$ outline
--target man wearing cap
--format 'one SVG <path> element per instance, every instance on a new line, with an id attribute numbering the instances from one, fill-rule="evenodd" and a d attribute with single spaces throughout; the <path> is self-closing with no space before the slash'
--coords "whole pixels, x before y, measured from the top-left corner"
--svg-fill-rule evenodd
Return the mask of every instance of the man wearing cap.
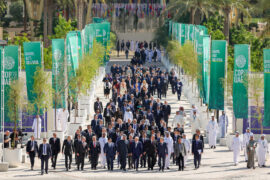
<path id="1" fill-rule="evenodd" d="M 214 114 L 212 114 L 211 119 L 208 124 L 207 126 L 207 130 L 209 137 L 209 146 L 212 148 L 210 149 L 214 148 L 215 150 L 216 146 L 216 141 L 218 129 L 218 125 L 216 121 L 215 120 Z"/>
<path id="2" fill-rule="evenodd" d="M 263 134 L 258 142 L 258 154 L 257 152 L 258 158 L 258 163 L 259 167 L 265 167 L 266 155 L 266 154 L 268 151 L 268 143 L 266 139 L 265 140 L 265 135 Z"/>
<path id="3" fill-rule="evenodd" d="M 248 157 L 246 149 L 247 150 L 247 148 L 246 148 L 248 143 L 249 143 L 250 137 L 250 135 L 254 134 L 252 132 L 251 134 L 249 127 L 248 129 L 247 127 L 246 132 L 243 137 L 243 144 L 244 152 L 245 160 L 247 163 Z"/>
<path id="4" fill-rule="evenodd" d="M 239 132 L 236 132 L 236 134 L 232 141 L 231 148 L 232 146 L 233 154 L 233 158 L 235 166 L 238 164 L 238 159 L 240 155 L 240 151 L 243 149 L 243 145 L 242 141 L 239 136 Z"/>
<path id="5" fill-rule="evenodd" d="M 191 111 L 192 113 L 190 121 L 191 121 L 191 133 L 194 134 L 196 133 L 196 129 L 201 129 L 201 121 L 197 114 L 197 111 Z"/>
<path id="6" fill-rule="evenodd" d="M 225 138 L 227 132 L 228 126 L 228 117 L 225 113 L 225 111 L 222 111 L 222 114 L 219 118 L 219 125 L 221 132 L 220 131 L 221 137 L 221 138 Z"/>
<path id="7" fill-rule="evenodd" d="M 256 169 L 255 168 L 255 158 L 254 160 L 255 154 L 255 150 L 257 146 L 257 144 L 255 140 L 254 141 L 254 136 L 253 134 L 249 136 L 251 137 L 250 138 L 249 143 L 248 143 L 246 148 L 248 157 L 247 166 L 247 168 L 251 169 L 250 168 Z"/>

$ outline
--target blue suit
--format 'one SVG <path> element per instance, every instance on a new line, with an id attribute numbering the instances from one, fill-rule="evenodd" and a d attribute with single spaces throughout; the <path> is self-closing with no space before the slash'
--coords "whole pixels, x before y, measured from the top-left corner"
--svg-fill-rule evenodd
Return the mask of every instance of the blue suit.
<path id="1" fill-rule="evenodd" d="M 43 174 L 44 170 L 44 162 L 45 164 L 45 172 L 48 173 L 48 161 L 49 159 L 52 155 L 51 147 L 50 144 L 46 144 L 44 148 L 44 144 L 40 144 L 39 148 L 38 155 L 41 160 L 41 174 Z"/>
<path id="2" fill-rule="evenodd" d="M 115 158 L 116 152 L 116 148 L 114 143 L 112 142 L 110 143 L 106 143 L 104 147 L 104 152 L 106 155 L 108 170 L 113 170 L 113 162 Z"/>
<path id="3" fill-rule="evenodd" d="M 141 154 L 142 156 L 143 151 L 143 147 L 142 143 L 138 141 L 137 144 L 135 141 L 132 145 L 132 153 L 134 166 L 136 169 L 137 171 L 138 167 L 139 161 Z"/>
<path id="4" fill-rule="evenodd" d="M 168 150 L 167 145 L 164 141 L 163 143 L 159 143 L 158 145 L 157 152 L 158 150 L 158 155 L 159 159 L 158 160 L 158 164 L 160 168 L 160 169 L 164 170 L 165 164 L 166 155 L 168 155 Z M 161 163 L 162 160 L 162 165 Z"/>
<path id="5" fill-rule="evenodd" d="M 199 168 L 201 159 L 201 154 L 203 151 L 203 144 L 201 140 L 193 140 L 192 145 L 192 152 L 194 155 L 194 162 L 195 168 Z M 198 152 L 200 151 L 201 153 Z"/>

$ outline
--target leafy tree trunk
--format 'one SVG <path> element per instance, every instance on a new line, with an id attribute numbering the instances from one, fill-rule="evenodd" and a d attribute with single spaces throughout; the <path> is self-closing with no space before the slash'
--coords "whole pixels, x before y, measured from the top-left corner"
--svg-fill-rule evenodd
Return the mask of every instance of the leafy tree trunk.
<path id="1" fill-rule="evenodd" d="M 83 0 L 78 0 L 77 3 L 78 1 L 77 9 L 78 7 L 77 13 L 78 11 L 78 19 L 77 26 L 78 30 L 82 30 L 83 26 L 83 7 L 84 5 Z"/>
<path id="2" fill-rule="evenodd" d="M 52 34 L 53 26 L 52 28 L 53 24 L 53 19 L 54 5 L 53 0 L 49 0 L 48 3 L 48 34 L 51 35 L 52 35 Z"/>
<path id="3" fill-rule="evenodd" d="M 24 6 L 24 32 L 28 31 L 27 30 L 27 13 L 26 0 L 23 0 Z"/>
<path id="4" fill-rule="evenodd" d="M 229 42 L 229 36 L 230 22 L 230 12 L 231 12 L 230 8 L 226 8 L 225 11 L 225 15 L 226 15 L 224 23 L 224 34 L 226 38 L 227 42 Z"/>
<path id="5" fill-rule="evenodd" d="M 85 24 L 87 24 L 91 23 L 92 19 L 91 14 L 92 10 L 92 6 L 93 0 L 89 0 L 88 4 L 87 13 L 86 20 Z"/>
<path id="6" fill-rule="evenodd" d="M 194 8 L 192 8 L 190 14 L 190 23 L 193 24 L 194 24 L 195 20 L 195 14 L 196 12 Z"/>
<path id="7" fill-rule="evenodd" d="M 45 0 L 44 3 L 44 7 L 43 22 L 43 35 L 45 47 L 48 47 L 48 1 Z"/>
<path id="8" fill-rule="evenodd" d="M 70 10 L 68 6 L 66 9 L 66 19 L 68 22 L 69 18 Z"/>

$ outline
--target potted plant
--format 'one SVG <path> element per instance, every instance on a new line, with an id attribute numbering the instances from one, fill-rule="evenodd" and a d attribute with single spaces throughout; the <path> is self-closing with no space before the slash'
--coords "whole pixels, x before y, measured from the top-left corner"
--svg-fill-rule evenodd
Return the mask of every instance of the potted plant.
<path id="1" fill-rule="evenodd" d="M 23 83 L 19 80 L 15 80 L 11 82 L 9 91 L 8 96 L 8 103 L 7 101 L 8 109 L 8 115 L 10 119 L 14 124 L 14 125 L 13 129 L 16 130 L 17 129 L 17 125 L 19 118 L 19 112 L 23 107 L 24 103 L 23 94 L 22 88 L 23 90 Z M 4 151 L 4 160 L 9 163 L 9 167 L 17 167 L 22 161 L 22 149 L 20 148 L 16 148 L 16 138 L 13 138 L 13 140 L 11 143 L 11 148 L 5 148 Z"/>

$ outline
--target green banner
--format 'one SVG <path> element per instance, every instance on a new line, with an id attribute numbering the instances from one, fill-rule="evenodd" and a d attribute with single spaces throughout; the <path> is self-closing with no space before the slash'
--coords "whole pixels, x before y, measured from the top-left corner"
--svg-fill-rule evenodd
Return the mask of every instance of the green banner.
<path id="1" fill-rule="evenodd" d="M 264 115 L 263 126 L 268 127 L 270 126 L 270 49 L 264 49 L 263 53 L 264 61 Z"/>
<path id="2" fill-rule="evenodd" d="M 209 100 L 210 86 L 210 37 L 208 36 L 204 36 L 203 39 L 203 92 L 204 102 L 205 104 L 209 104 Z"/>
<path id="3" fill-rule="evenodd" d="M 181 24 L 181 45 L 184 45 L 185 41 L 186 28 L 186 24 Z"/>
<path id="4" fill-rule="evenodd" d="M 5 122 L 10 122 L 10 119 L 8 115 L 8 103 L 9 97 L 10 85 L 14 80 L 18 80 L 19 74 L 19 47 L 17 46 L 6 46 L 4 49 L 4 72 L 4 92 L 5 96 L 4 103 L 5 111 L 4 115 L 5 119 Z"/>
<path id="5" fill-rule="evenodd" d="M 189 40 L 189 29 L 190 25 L 188 24 L 186 24 L 185 27 L 185 41 Z"/>
<path id="6" fill-rule="evenodd" d="M 24 42 L 23 44 L 24 50 L 25 68 L 26 74 L 26 78 L 27 90 L 28 100 L 31 102 L 33 102 L 35 98 L 35 96 L 32 91 L 33 89 L 33 79 L 35 72 L 38 67 L 42 67 L 42 62 L 43 64 L 42 57 L 42 43 L 40 42 Z"/>
<path id="7" fill-rule="evenodd" d="M 249 63 L 249 49 L 250 51 L 249 45 L 245 44 L 241 44 L 239 45 L 235 45 L 234 48 L 234 66 L 233 87 L 233 107 L 235 118 L 248 118 L 248 91 L 246 86 L 245 85 L 245 77 L 246 79 L 248 75 Z"/>
<path id="8" fill-rule="evenodd" d="M 4 90 L 4 82 L 3 84 L 4 80 L 4 51 L 2 47 L 0 47 L 0 64 L 1 76 L 0 81 L 1 89 L 0 104 L 0 123 L 1 121 L 0 126 L 2 131 L 2 126 L 4 119 L 4 95 L 5 97 Z"/>
<path id="9" fill-rule="evenodd" d="M 226 78 L 225 77 L 225 66 L 227 50 L 227 42 L 223 40 L 213 40 L 212 43 L 211 57 L 210 76 L 210 88 L 209 105 L 209 109 L 225 110 L 224 109 L 224 89 L 222 79 Z"/>
<path id="10" fill-rule="evenodd" d="M 53 98 L 54 107 L 56 102 L 56 108 L 64 108 L 66 107 L 65 100 L 65 73 L 65 66 L 64 62 L 65 52 L 65 40 L 63 39 L 53 39 L 52 42 L 52 86 L 55 92 L 56 96 L 57 97 L 53 97 Z"/>
<path id="11" fill-rule="evenodd" d="M 195 33 L 194 30 L 195 26 L 193 25 L 189 25 L 189 39 L 190 41 L 194 41 L 194 37 Z"/>
<path id="12" fill-rule="evenodd" d="M 172 21 L 170 19 L 169 24 L 169 36 L 171 36 L 172 28 Z"/>
<path id="13" fill-rule="evenodd" d="M 200 68 L 198 69 L 200 76 L 197 81 L 198 81 L 198 86 L 200 94 L 200 96 L 202 99 L 204 94 L 203 93 L 203 36 L 200 36 L 196 39 L 198 39 L 197 43 L 197 47 L 196 48 L 198 61 L 200 65 Z"/>

